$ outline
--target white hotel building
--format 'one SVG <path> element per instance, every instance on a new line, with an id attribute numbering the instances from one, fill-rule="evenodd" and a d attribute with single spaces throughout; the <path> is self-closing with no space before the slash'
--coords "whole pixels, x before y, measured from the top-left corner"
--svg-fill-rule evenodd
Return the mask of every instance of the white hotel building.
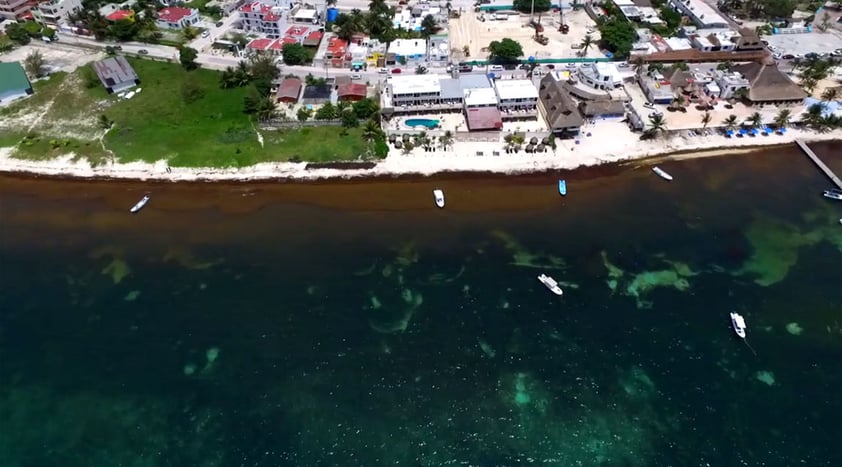
<path id="1" fill-rule="evenodd" d="M 519 79 L 503 80 L 494 80 L 494 88 L 497 96 L 498 106 L 502 113 L 503 119 L 512 118 L 521 118 L 537 115 L 538 96 L 538 91 L 531 81 Z"/>

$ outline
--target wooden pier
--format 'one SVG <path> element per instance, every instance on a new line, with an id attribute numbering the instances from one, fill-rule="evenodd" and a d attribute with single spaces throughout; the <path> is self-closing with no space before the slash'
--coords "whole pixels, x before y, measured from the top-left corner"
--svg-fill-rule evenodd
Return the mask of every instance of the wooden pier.
<path id="1" fill-rule="evenodd" d="M 795 142 L 802 150 L 829 179 L 840 189 L 842 189 L 842 179 L 833 172 L 828 166 L 824 164 L 816 154 L 809 148 L 807 144 L 797 138 Z"/>

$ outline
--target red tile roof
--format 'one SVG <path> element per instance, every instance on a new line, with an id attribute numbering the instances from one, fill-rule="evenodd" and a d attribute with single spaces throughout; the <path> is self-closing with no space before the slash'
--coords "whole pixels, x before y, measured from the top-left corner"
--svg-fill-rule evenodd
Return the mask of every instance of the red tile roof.
<path id="1" fill-rule="evenodd" d="M 279 86 L 276 95 L 277 100 L 297 101 L 302 87 L 302 81 L 297 78 L 287 78 L 282 81 Z"/>
<path id="2" fill-rule="evenodd" d="M 338 86 L 337 93 L 340 98 L 350 96 L 355 96 L 364 98 L 367 94 L 367 85 L 360 83 L 349 83 Z"/>
<path id="3" fill-rule="evenodd" d="M 468 127 L 470 131 L 485 130 L 502 129 L 502 120 L 500 112 L 496 107 L 481 107 L 477 108 L 471 108 L 467 109 L 467 114 L 466 118 Z"/>
<path id="4" fill-rule="evenodd" d="M 177 23 L 181 20 L 193 14 L 193 10 L 188 8 L 178 7 L 167 7 L 159 10 L 158 15 L 158 19 L 170 23 Z"/>
<path id="5" fill-rule="evenodd" d="M 134 10 L 117 10 L 106 17 L 106 19 L 113 21 L 132 19 L 134 15 Z"/>
<path id="6" fill-rule="evenodd" d="M 327 50 L 334 56 L 344 53 L 347 47 L 348 43 L 345 41 L 336 37 L 332 37 L 329 41 L 327 46 Z"/>

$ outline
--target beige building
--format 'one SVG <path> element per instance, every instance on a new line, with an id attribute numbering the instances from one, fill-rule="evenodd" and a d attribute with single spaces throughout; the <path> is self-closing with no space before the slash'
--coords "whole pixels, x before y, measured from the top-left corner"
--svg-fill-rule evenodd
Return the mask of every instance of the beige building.
<path id="1" fill-rule="evenodd" d="M 28 0 L 0 0 L 0 17 L 7 19 L 14 20 L 19 18 L 31 10 Z"/>

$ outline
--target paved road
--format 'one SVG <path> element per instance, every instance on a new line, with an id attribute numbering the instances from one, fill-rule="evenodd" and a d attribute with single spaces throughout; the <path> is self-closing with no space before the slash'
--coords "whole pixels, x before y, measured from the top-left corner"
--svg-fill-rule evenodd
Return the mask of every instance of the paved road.
<path id="1" fill-rule="evenodd" d="M 236 14 L 227 16 L 222 19 L 222 25 L 218 27 L 214 24 L 210 25 L 207 29 L 209 33 L 208 37 L 199 37 L 193 40 L 189 45 L 191 47 L 201 52 L 210 48 L 214 41 L 224 35 L 231 28 L 233 24 L 239 20 L 239 14 Z"/>

